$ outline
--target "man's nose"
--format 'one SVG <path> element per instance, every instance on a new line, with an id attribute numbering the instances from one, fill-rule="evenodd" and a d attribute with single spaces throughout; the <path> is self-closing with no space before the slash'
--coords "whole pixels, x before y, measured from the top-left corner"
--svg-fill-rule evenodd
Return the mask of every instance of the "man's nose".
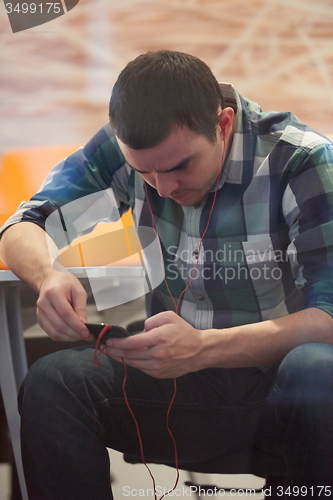
<path id="1" fill-rule="evenodd" d="M 173 178 L 171 178 L 172 176 L 168 174 L 156 174 L 155 179 L 156 188 L 158 192 L 158 194 L 162 197 L 168 197 L 177 189 L 178 185 L 177 181 Z"/>

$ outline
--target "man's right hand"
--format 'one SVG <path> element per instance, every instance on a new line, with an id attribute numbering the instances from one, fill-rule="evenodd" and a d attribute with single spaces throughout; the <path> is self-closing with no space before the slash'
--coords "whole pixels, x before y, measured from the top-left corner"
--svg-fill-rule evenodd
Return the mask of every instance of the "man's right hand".
<path id="1" fill-rule="evenodd" d="M 53 268 L 45 233 L 36 223 L 22 222 L 9 227 L 4 233 L 0 244 L 1 258 L 17 276 L 38 292 L 39 296 L 37 303 L 37 318 L 40 325 L 43 329 L 52 339 L 60 341 L 93 340 L 93 337 L 85 326 L 86 318 L 86 306 L 87 294 L 78 279 L 68 272 L 57 272 Z"/>
<path id="2" fill-rule="evenodd" d="M 64 341 L 93 340 L 94 337 L 90 334 L 84 323 L 87 323 L 86 310 L 87 293 L 77 278 L 70 273 L 64 272 L 52 271 L 47 275 L 40 288 L 40 294 L 37 303 L 37 320 L 42 329 L 55 341 Z"/>

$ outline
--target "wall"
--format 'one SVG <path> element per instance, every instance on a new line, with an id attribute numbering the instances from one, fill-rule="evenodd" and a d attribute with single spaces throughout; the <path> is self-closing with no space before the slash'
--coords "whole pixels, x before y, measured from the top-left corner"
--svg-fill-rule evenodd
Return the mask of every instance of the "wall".
<path id="1" fill-rule="evenodd" d="M 77 142 L 84 142 L 107 121 L 107 109 L 110 92 L 118 73 L 129 60 L 148 50 L 162 48 L 179 50 L 199 56 L 209 64 L 219 80 L 232 81 L 242 94 L 260 103 L 264 110 L 291 110 L 304 121 L 324 133 L 333 131 L 333 0 L 214 0 L 121 0 L 80 0 L 76 7 L 58 19 L 29 30 L 12 33 L 3 2 L 0 6 L 0 69 L 1 73 L 0 108 L 0 150 L 16 147 Z"/>

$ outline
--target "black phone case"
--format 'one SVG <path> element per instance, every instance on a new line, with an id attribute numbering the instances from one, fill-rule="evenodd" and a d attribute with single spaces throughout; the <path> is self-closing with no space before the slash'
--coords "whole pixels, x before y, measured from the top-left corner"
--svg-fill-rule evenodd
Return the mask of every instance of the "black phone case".
<path id="1" fill-rule="evenodd" d="M 105 344 L 107 339 L 112 338 L 124 338 L 130 335 L 129 334 L 123 327 L 121 327 L 116 325 L 112 325 L 112 328 L 106 331 L 106 332 L 103 336 L 100 342 L 101 344 Z M 100 333 L 105 326 L 105 324 L 99 324 L 87 323 L 86 325 L 91 334 L 92 334 L 97 340 Z"/>

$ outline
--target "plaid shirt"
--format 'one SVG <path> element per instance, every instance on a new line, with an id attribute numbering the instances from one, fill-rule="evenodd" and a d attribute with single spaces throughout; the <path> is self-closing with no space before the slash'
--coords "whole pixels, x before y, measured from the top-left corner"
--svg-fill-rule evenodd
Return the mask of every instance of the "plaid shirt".
<path id="1" fill-rule="evenodd" d="M 182 297 L 180 315 L 196 328 L 222 328 L 276 318 L 308 307 L 318 307 L 333 316 L 333 145 L 330 141 L 303 124 L 292 113 L 262 112 L 258 105 L 242 97 L 228 84 L 221 84 L 227 104 L 234 107 L 237 119 L 236 129 L 230 153 L 223 168 L 211 220 L 198 256 L 199 243 L 206 225 L 214 194 L 211 191 L 199 207 L 182 207 L 169 198 L 161 198 L 155 189 L 148 185 L 148 194 L 163 252 L 166 278 L 172 294 L 176 299 L 192 278 L 191 284 Z M 87 195 L 112 188 L 121 213 L 132 207 L 135 225 L 152 227 L 152 219 L 142 178 L 126 164 L 110 126 L 106 125 L 81 149 L 56 166 L 51 172 L 39 192 L 28 202 L 24 202 L 3 227 L 22 221 L 34 222 L 44 228 L 47 216 L 58 207 Z M 175 309 L 164 282 L 149 297 L 149 315 L 167 309 Z M 98 221 L 98 216 L 86 212 L 82 229 L 73 238 L 91 231 Z"/>

